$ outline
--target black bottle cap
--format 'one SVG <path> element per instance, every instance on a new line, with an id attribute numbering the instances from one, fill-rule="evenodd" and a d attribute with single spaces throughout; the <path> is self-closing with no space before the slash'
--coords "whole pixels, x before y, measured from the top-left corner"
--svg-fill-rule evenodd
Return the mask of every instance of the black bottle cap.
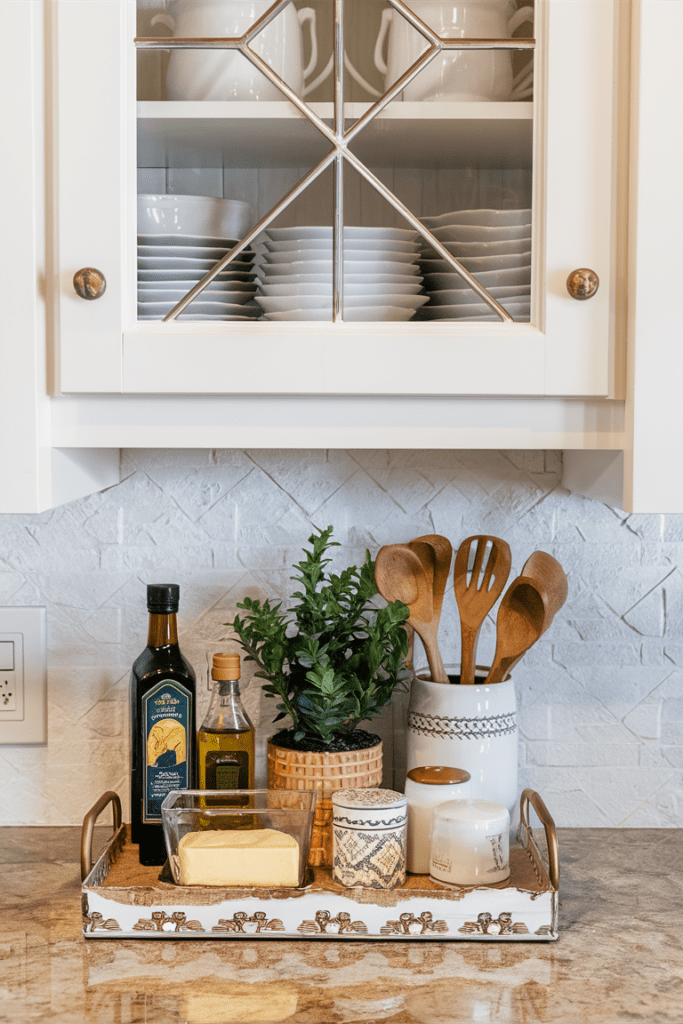
<path id="1" fill-rule="evenodd" d="M 148 612 L 155 614 L 169 614 L 178 612 L 179 600 L 179 585 L 175 584 L 157 584 L 147 586 L 147 604 Z"/>

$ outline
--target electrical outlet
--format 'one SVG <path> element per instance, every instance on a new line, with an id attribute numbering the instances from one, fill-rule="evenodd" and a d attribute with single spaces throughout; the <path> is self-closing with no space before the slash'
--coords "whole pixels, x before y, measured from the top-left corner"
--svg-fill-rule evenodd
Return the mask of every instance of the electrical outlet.
<path id="1" fill-rule="evenodd" d="M 47 679 L 46 609 L 42 607 L 0 607 L 0 744 L 20 744 L 43 743 L 47 742 L 47 716 L 46 711 Z"/>
<path id="2" fill-rule="evenodd" d="M 17 686 L 16 681 L 11 673 L 0 673 L 0 711 L 16 711 L 17 705 Z"/>

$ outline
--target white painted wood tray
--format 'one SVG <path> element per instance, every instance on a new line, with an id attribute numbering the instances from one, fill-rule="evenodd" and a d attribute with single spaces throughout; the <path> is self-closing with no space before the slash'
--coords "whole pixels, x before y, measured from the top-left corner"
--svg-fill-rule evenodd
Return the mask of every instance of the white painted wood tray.
<path id="1" fill-rule="evenodd" d="M 540 796 L 529 788 L 522 793 L 519 845 L 510 846 L 511 874 L 509 881 L 489 886 L 446 888 L 421 875 L 409 875 L 406 885 L 392 890 L 345 888 L 332 880 L 330 869 L 312 868 L 308 885 L 295 889 L 181 887 L 165 879 L 159 868 L 140 866 L 136 846 L 131 844 L 129 826 L 121 825 L 121 807 L 117 793 L 107 792 L 84 818 L 81 854 L 83 933 L 86 938 L 314 939 L 343 940 L 551 941 L 557 939 L 559 862 L 556 827 Z M 94 867 L 91 852 L 95 820 L 110 802 L 114 811 L 114 832 Z M 542 856 L 529 823 L 529 805 L 535 809 L 545 829 L 547 859 Z"/>

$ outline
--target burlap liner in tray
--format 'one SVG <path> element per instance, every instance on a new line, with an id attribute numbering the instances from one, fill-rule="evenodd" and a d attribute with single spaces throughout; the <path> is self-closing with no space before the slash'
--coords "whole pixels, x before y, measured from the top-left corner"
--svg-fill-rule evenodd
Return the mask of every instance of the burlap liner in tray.
<path id="1" fill-rule="evenodd" d="M 147 906 L 173 902 L 182 905 L 211 905 L 246 897 L 287 899 L 299 897 L 307 892 L 326 892 L 341 895 L 358 904 L 372 904 L 391 907 L 411 898 L 419 891 L 434 899 L 457 901 L 475 889 L 515 889 L 528 892 L 532 897 L 553 889 L 544 870 L 535 864 L 531 853 L 522 847 L 514 845 L 510 849 L 511 876 L 508 880 L 483 886 L 453 888 L 441 886 L 425 875 L 408 875 L 405 885 L 392 890 L 347 888 L 334 881 L 329 868 L 309 868 L 309 884 L 304 888 L 291 888 L 183 887 L 166 880 L 168 869 L 139 865 L 137 846 L 130 843 L 130 826 L 123 826 L 110 847 L 111 866 L 96 888 L 99 893 L 130 905 Z"/>

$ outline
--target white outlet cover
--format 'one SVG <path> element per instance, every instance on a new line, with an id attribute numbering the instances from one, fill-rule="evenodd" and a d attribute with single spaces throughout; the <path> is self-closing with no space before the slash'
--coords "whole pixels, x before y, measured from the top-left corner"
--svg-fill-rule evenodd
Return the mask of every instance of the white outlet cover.
<path id="1" fill-rule="evenodd" d="M 4 712 L 0 703 L 0 745 L 43 744 L 47 743 L 47 666 L 46 609 L 42 607 L 0 607 L 0 641 L 14 642 L 14 669 L 0 672 L 0 676 L 11 681 L 16 694 L 16 707 Z"/>

